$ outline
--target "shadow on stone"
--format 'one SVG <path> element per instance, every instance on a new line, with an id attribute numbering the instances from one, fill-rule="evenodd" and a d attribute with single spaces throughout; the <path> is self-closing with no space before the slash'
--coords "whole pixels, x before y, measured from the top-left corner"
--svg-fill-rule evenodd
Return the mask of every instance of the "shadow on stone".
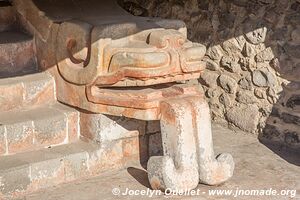
<path id="1" fill-rule="evenodd" d="M 264 141 L 259 141 L 263 144 L 276 154 L 289 163 L 298 166 L 300 166 L 300 151 L 298 150 L 292 149 L 285 146 L 272 144 L 272 143 Z"/>
<path id="2" fill-rule="evenodd" d="M 150 183 L 149 183 L 148 179 L 148 175 L 146 171 L 144 170 L 132 167 L 128 167 L 130 168 L 127 168 L 127 172 L 141 184 L 146 187 L 151 189 Z"/>

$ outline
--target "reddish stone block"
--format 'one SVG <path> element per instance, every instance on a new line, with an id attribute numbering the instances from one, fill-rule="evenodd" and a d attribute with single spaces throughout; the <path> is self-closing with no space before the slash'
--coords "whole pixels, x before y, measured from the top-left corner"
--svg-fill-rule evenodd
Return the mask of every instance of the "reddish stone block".
<path id="1" fill-rule="evenodd" d="M 114 141 L 107 143 L 101 145 L 101 149 L 98 150 L 91 153 L 90 158 L 88 162 L 90 167 L 90 173 L 93 174 L 98 174 L 102 172 L 122 168 L 124 165 L 123 154 L 122 141 L 120 140 L 118 141 Z"/>
<path id="2" fill-rule="evenodd" d="M 123 146 L 122 144 L 123 150 L 123 155 L 125 159 L 128 158 L 139 156 L 139 137 L 131 137 L 133 138 L 129 138 L 123 139 Z"/>
<path id="3" fill-rule="evenodd" d="M 65 181 L 65 173 L 64 164 L 59 158 L 55 158 L 55 159 L 48 160 L 36 163 L 32 163 L 30 166 L 30 177 L 31 183 L 29 187 L 26 189 L 29 191 L 35 191 L 42 188 L 46 188 L 55 185 L 62 183 Z"/>
<path id="4" fill-rule="evenodd" d="M 35 137 L 35 141 L 38 147 L 39 146 L 44 146 L 42 147 L 60 144 L 64 142 L 65 142 L 67 135 L 67 120 L 64 114 L 60 113 L 58 115 L 57 111 L 53 110 L 48 110 L 48 112 L 43 114 L 48 114 L 45 116 L 41 116 L 41 119 L 38 119 L 34 120 Z"/>
<path id="5" fill-rule="evenodd" d="M 22 106 L 23 98 L 23 87 L 21 83 L 16 83 L 6 84 L 10 82 L 3 82 L 3 84 L 0 80 L 0 110 L 1 112 L 19 108 Z"/>
<path id="6" fill-rule="evenodd" d="M 79 113 L 75 111 L 76 112 L 68 113 L 68 138 L 69 142 L 74 142 L 78 140 L 79 138 Z"/>
<path id="7" fill-rule="evenodd" d="M 36 74 L 28 76 L 24 81 L 23 79 L 24 89 L 24 98 L 25 96 L 24 102 L 24 106 L 32 106 L 49 104 L 55 100 L 54 93 L 55 95 L 54 88 L 54 80 L 48 75 L 44 73 L 40 73 L 42 74 Z"/>
<path id="8" fill-rule="evenodd" d="M 34 131 L 32 121 L 26 121 L 24 122 L 6 125 L 7 134 L 7 138 L 8 152 L 9 154 L 23 152 L 23 151 L 27 151 L 34 148 Z"/>
<path id="9" fill-rule="evenodd" d="M 4 126 L 0 124 L 0 155 L 3 154 L 7 153 L 6 152 L 6 137 L 5 137 L 6 135 L 5 130 L 5 126 Z"/>

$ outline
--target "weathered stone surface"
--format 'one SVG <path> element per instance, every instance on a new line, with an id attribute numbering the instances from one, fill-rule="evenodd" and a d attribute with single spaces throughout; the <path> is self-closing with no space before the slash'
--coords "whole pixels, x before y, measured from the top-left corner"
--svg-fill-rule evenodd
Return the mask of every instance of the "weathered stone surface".
<path id="1" fill-rule="evenodd" d="M 171 188 L 176 189 L 193 188 L 200 182 L 210 185 L 214 185 L 218 183 L 223 182 L 232 176 L 234 165 L 232 158 L 229 154 L 220 154 L 217 158 L 212 160 L 214 153 L 212 147 L 212 141 L 209 108 L 207 102 L 196 97 L 189 97 L 179 100 L 171 100 L 162 103 L 162 112 L 161 127 L 162 141 L 164 152 L 164 156 L 157 156 L 151 157 L 147 164 L 148 176 L 152 189 L 162 189 Z M 180 168 L 184 170 L 178 170 L 173 163 L 178 163 Z M 217 179 L 215 175 L 220 173 L 220 170 L 222 175 Z M 193 125 L 193 114 L 197 123 Z M 196 137 L 191 133 L 195 133 L 199 136 Z M 202 152 L 198 153 L 200 149 Z"/>
<path id="2" fill-rule="evenodd" d="M 0 32 L 0 67 L 1 65 L 0 72 L 0 77 L 8 77 L 14 75 L 26 74 L 26 72 L 32 72 L 36 69 L 36 65 L 34 55 L 34 50 L 32 38 L 24 34 L 19 33 L 17 32 L 11 31 L 9 32 Z"/>
<path id="3" fill-rule="evenodd" d="M 269 62 L 274 58 L 274 54 L 271 48 L 269 46 L 268 48 L 258 53 L 255 58 L 257 62 Z"/>
<path id="4" fill-rule="evenodd" d="M 16 153 L 28 150 L 33 148 L 34 146 L 34 129 L 32 121 L 29 120 L 24 122 L 7 125 L 6 124 L 6 129 L 9 134 L 7 134 L 7 138 L 8 152 L 11 153 Z"/>
<path id="5" fill-rule="evenodd" d="M 207 194 L 210 190 L 227 190 L 238 186 L 240 188 L 255 188 L 259 187 L 264 188 L 269 188 L 271 184 L 273 189 L 280 189 L 288 187 L 294 187 L 298 188 L 300 175 L 299 173 L 299 166 L 295 165 L 299 159 L 299 155 L 295 152 L 289 151 L 285 148 L 274 149 L 281 152 L 286 157 L 282 158 L 256 139 L 258 138 L 247 133 L 239 131 L 231 131 L 220 126 L 213 126 L 213 136 L 216 150 L 223 149 L 232 152 L 239 163 L 236 167 L 234 178 L 225 184 L 214 186 L 201 185 L 197 187 L 205 194 L 201 194 L 201 197 L 197 196 L 189 196 L 187 197 L 171 195 L 168 199 L 183 199 L 198 200 L 201 198 L 207 200 L 212 200 L 216 198 Z M 136 164 L 121 170 L 105 173 L 97 177 L 89 178 L 65 184 L 30 194 L 26 195 L 26 200 L 41 200 L 39 199 L 55 200 L 59 197 L 69 200 L 81 198 L 84 199 L 99 199 L 100 196 L 103 199 L 114 199 L 117 197 L 112 194 L 111 190 L 117 185 L 121 192 L 125 192 L 127 188 L 134 190 L 147 191 L 147 184 L 141 184 L 136 178 L 142 181 L 146 179 L 146 172 L 143 166 Z M 164 194 L 158 195 L 154 194 L 150 199 L 157 200 L 166 198 Z M 130 196 L 130 200 L 145 200 L 150 197 L 143 197 L 139 196 Z M 291 195 L 285 196 L 274 197 L 273 199 L 288 199 Z M 270 196 L 260 196 L 259 200 L 270 200 Z M 244 196 L 243 200 L 253 200 L 253 196 Z M 219 197 L 224 200 L 233 199 L 230 197 Z M 298 199 L 299 195 L 297 190 L 294 199 Z M 295 161 L 294 164 L 286 161 L 287 157 L 291 161 Z M 277 181 L 284 177 L 284 181 Z"/>
<path id="6" fill-rule="evenodd" d="M 242 57 L 244 58 L 241 58 L 239 62 L 241 66 L 241 69 L 245 71 L 253 71 L 256 67 L 256 61 L 255 63 L 254 58 Z"/>
<path id="7" fill-rule="evenodd" d="M 222 45 L 223 48 L 227 54 L 232 55 L 232 54 L 236 54 L 241 52 L 243 48 L 243 43 L 244 43 L 242 39 L 238 41 L 234 38 L 230 38 L 232 39 L 229 39 L 223 42 Z"/>
<path id="8" fill-rule="evenodd" d="M 295 131 L 289 131 L 287 130 L 284 135 L 285 135 L 285 139 L 284 139 L 286 143 L 290 145 L 299 144 L 300 142 L 300 133 Z"/>
<path id="9" fill-rule="evenodd" d="M 223 56 L 221 60 L 221 63 L 222 67 L 226 69 L 226 70 L 230 72 L 235 73 L 239 72 L 240 68 L 240 66 L 236 60 L 232 57 Z"/>
<path id="10" fill-rule="evenodd" d="M 248 90 L 252 90 L 253 86 L 251 78 L 252 77 L 248 75 L 248 76 L 241 79 L 240 80 L 238 83 L 240 87 L 240 88 Z"/>
<path id="11" fill-rule="evenodd" d="M 239 58 L 239 63 L 242 70 L 232 73 L 232 77 L 238 82 L 237 91 L 244 90 L 253 91 L 256 98 L 258 108 L 263 116 L 260 121 L 256 131 L 257 133 L 263 130 L 264 122 L 268 116 L 265 111 L 274 106 L 279 105 L 285 106 L 294 110 L 299 108 L 297 88 L 292 89 L 293 97 L 285 95 L 285 91 L 291 89 L 281 88 L 282 84 L 289 81 L 296 81 L 299 73 L 298 59 L 300 54 L 298 51 L 299 39 L 299 4 L 298 0 L 292 2 L 286 1 L 263 1 L 222 1 L 217 3 L 213 2 L 198 2 L 198 7 L 193 8 L 192 21 L 188 19 L 190 15 L 182 11 L 185 6 L 193 4 L 186 1 L 170 1 L 164 4 L 164 9 L 166 4 L 170 6 L 177 5 L 177 10 L 173 12 L 169 13 L 169 17 L 178 18 L 184 20 L 187 24 L 190 38 L 214 46 L 219 46 L 213 50 L 209 48 L 209 52 L 214 58 L 214 63 L 210 65 L 210 70 L 227 75 L 227 71 L 233 71 L 224 64 L 225 57 Z M 218 100 L 223 91 L 218 87 L 212 88 L 205 86 L 204 89 L 212 110 L 214 120 L 224 120 L 224 113 L 229 110 Z M 151 16 L 157 16 L 155 7 L 160 5 L 159 1 L 154 1 L 155 3 L 147 8 Z M 284 131 L 280 130 L 280 134 L 274 137 L 280 137 L 280 141 L 284 143 Z M 282 101 L 278 100 L 279 95 L 286 100 Z M 237 104 L 237 98 L 233 100 L 233 105 Z M 206 33 L 207 37 L 203 37 Z M 220 58 L 224 58 L 223 62 Z"/>
<path id="12" fill-rule="evenodd" d="M 262 43 L 255 45 L 248 42 L 246 42 L 243 50 L 243 53 L 245 57 L 251 57 L 249 58 L 253 57 L 257 54 L 264 50 L 266 48 L 264 44 L 265 43 Z"/>
<path id="13" fill-rule="evenodd" d="M 101 114 L 84 113 L 80 113 L 80 119 L 81 135 L 95 141 L 100 143 L 107 142 L 124 138 L 136 137 L 136 136 L 145 134 L 146 122 L 138 120 L 120 117 L 108 116 Z"/>
<path id="14" fill-rule="evenodd" d="M 252 76 L 253 83 L 257 86 L 262 87 L 271 87 L 276 85 L 277 83 L 277 81 L 275 75 L 271 72 L 265 68 L 266 69 L 261 69 L 253 71 Z"/>
<path id="15" fill-rule="evenodd" d="M 6 142 L 6 132 L 5 125 L 4 127 L 1 123 L 0 126 L 0 155 L 7 153 L 6 152 L 6 147 L 7 149 Z"/>
<path id="16" fill-rule="evenodd" d="M 17 191 L 20 193 L 24 192 L 30 184 L 30 171 L 29 167 L 25 166 L 20 166 L 22 167 L 13 167 L 4 171 L 2 169 L 0 172 L 0 190 L 1 194 L 11 194 Z"/>
<path id="17" fill-rule="evenodd" d="M 289 55 L 296 58 L 300 59 L 300 44 L 298 45 L 289 44 L 285 44 L 283 48 L 284 48 L 288 55 Z"/>
<path id="18" fill-rule="evenodd" d="M 217 89 L 211 88 L 210 88 L 206 91 L 206 95 L 209 99 L 210 98 L 218 97 L 219 96 L 221 92 Z"/>
<path id="19" fill-rule="evenodd" d="M 292 42 L 295 44 L 300 44 L 300 28 L 298 28 L 294 30 L 291 34 Z"/>
<path id="20" fill-rule="evenodd" d="M 260 27 L 262 28 L 258 28 L 250 32 L 245 34 L 247 40 L 253 44 L 258 44 L 264 42 L 266 37 L 267 32 L 267 28 L 265 27 Z"/>
<path id="21" fill-rule="evenodd" d="M 148 121 L 147 124 L 146 129 L 146 133 L 148 134 L 152 134 L 159 133 L 160 131 L 160 121 Z"/>
<path id="22" fill-rule="evenodd" d="M 254 91 L 255 96 L 260 99 L 262 99 L 266 98 L 266 92 L 263 90 L 259 88 L 256 88 Z"/>
<path id="23" fill-rule="evenodd" d="M 219 64 L 210 59 L 207 59 L 205 60 L 206 64 L 206 69 L 210 70 L 215 71 L 219 70 L 220 68 Z"/>
<path id="24" fill-rule="evenodd" d="M 8 6 L 1 6 L 0 11 L 0 23 L 1 21 L 0 27 L 0 31 L 6 31 L 10 29 L 14 28 L 14 27 L 16 20 L 16 14 L 12 6 L 6 5 Z"/>
<path id="25" fill-rule="evenodd" d="M 149 154 L 150 158 L 152 156 L 159 156 L 163 155 L 163 149 L 162 142 L 161 133 L 155 133 L 157 134 L 153 134 L 149 135 Z"/>
<path id="26" fill-rule="evenodd" d="M 295 125 L 300 125 L 300 118 L 299 114 L 295 113 L 286 113 L 284 111 L 281 115 L 281 119 L 282 118 L 284 122 L 288 123 L 297 124 Z"/>
<path id="27" fill-rule="evenodd" d="M 199 79 L 201 83 L 208 87 L 212 88 L 217 86 L 217 80 L 219 76 L 220 75 L 216 72 L 214 72 L 206 70 L 207 71 L 205 71 L 201 74 L 200 79 Z"/>
<path id="28" fill-rule="evenodd" d="M 278 95 L 275 89 L 276 88 L 271 88 L 271 87 L 267 89 L 267 93 L 268 97 L 267 96 L 268 101 L 272 104 L 276 103 L 278 99 Z"/>
<path id="29" fill-rule="evenodd" d="M 229 76 L 224 74 L 222 74 L 219 78 L 219 83 L 223 90 L 227 92 L 228 93 L 233 94 L 235 93 L 237 88 L 237 84 L 236 80 Z"/>
<path id="30" fill-rule="evenodd" d="M 63 113 L 57 114 L 57 111 L 49 110 L 41 110 L 40 114 L 38 119 L 34 120 L 33 125 L 34 123 L 35 132 L 34 130 L 35 137 L 35 141 L 38 146 L 50 146 L 53 144 L 58 144 L 62 143 L 66 140 L 67 136 L 67 120 Z"/>
<path id="31" fill-rule="evenodd" d="M 240 91 L 236 93 L 238 94 L 237 95 L 236 100 L 241 103 L 248 104 L 252 104 L 257 103 L 257 100 L 254 95 L 252 91 Z"/>
<path id="32" fill-rule="evenodd" d="M 241 105 L 238 107 L 232 107 L 231 110 L 230 108 L 226 114 L 226 118 L 227 118 L 229 122 L 236 126 L 245 131 L 251 132 L 255 132 L 258 124 L 259 118 L 259 114 L 258 107 L 255 105 Z"/>
<path id="33" fill-rule="evenodd" d="M 286 106 L 289 108 L 292 108 L 293 109 L 299 106 L 300 104 L 300 95 L 296 94 L 292 95 L 286 100 L 285 105 Z"/>
<path id="34" fill-rule="evenodd" d="M 19 77 L 11 78 L 0 79 L 0 111 L 6 111 L 15 110 L 23 108 L 23 109 L 28 107 L 49 104 L 53 103 L 55 100 L 55 93 L 54 88 L 55 86 L 53 78 L 49 75 L 45 73 L 35 73 L 37 74 L 28 75 Z"/>
<path id="35" fill-rule="evenodd" d="M 24 152 L 29 151 L 33 149 L 38 149 L 47 147 L 55 145 L 58 145 L 73 141 L 73 142 L 79 139 L 78 122 L 78 114 L 75 110 L 62 105 L 59 106 L 55 104 L 50 106 L 37 107 L 26 111 L 11 111 L 3 113 L 0 117 L 0 121 L 1 127 L 10 133 L 4 135 L 7 142 L 7 152 L 9 154 Z M 72 140 L 67 137 L 73 137 Z M 72 119 L 75 122 L 71 123 Z M 52 107 L 56 107 L 55 109 Z"/>
<path id="36" fill-rule="evenodd" d="M 226 107 L 231 107 L 233 105 L 233 101 L 228 94 L 224 93 L 222 93 L 219 98 L 220 103 L 222 104 Z"/>
<path id="37" fill-rule="evenodd" d="M 210 46 L 207 50 L 206 55 L 210 57 L 212 60 L 219 61 L 222 57 L 224 54 L 224 53 L 221 46 L 219 45 L 212 45 L 214 46 Z"/>

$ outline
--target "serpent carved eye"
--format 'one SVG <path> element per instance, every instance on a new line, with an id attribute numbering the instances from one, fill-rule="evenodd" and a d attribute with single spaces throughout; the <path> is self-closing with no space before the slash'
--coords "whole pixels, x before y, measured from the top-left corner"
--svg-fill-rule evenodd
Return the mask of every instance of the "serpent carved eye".
<path id="1" fill-rule="evenodd" d="M 74 50 L 77 45 L 77 41 L 74 39 L 72 38 L 67 40 L 66 49 L 67 47 L 67 52 L 68 56 L 72 63 L 77 64 L 83 64 L 83 67 L 86 67 L 88 64 L 90 60 L 90 51 L 91 49 L 90 42 L 88 42 L 87 47 L 87 54 L 85 59 L 75 57 L 74 54 Z"/>
<path id="2" fill-rule="evenodd" d="M 84 60 L 80 58 L 75 58 L 73 55 L 73 49 L 76 47 L 77 43 L 75 39 L 69 39 L 67 42 L 67 52 L 70 59 L 74 64 L 80 64 L 84 62 Z"/>

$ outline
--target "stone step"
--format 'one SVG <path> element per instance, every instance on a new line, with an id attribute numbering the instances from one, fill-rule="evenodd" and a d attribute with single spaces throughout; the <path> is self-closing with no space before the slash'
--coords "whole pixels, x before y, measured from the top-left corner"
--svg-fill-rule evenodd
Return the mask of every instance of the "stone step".
<path id="1" fill-rule="evenodd" d="M 1 112 L 0 117 L 0 154 L 7 155 L 44 148 L 49 148 L 56 145 L 64 144 L 78 140 L 79 136 L 79 131 L 78 127 L 79 121 L 79 115 L 77 111 L 71 108 L 58 103 L 54 103 L 56 104 L 42 106 L 29 110 L 24 110 Z"/>
<path id="2" fill-rule="evenodd" d="M 10 3 L 6 2 L 0 1 L 0 32 L 10 30 L 14 28 L 15 28 L 16 22 L 16 15 L 14 10 Z"/>
<path id="3" fill-rule="evenodd" d="M 0 78 L 10 77 L 20 75 L 31 73 L 37 70 L 36 58 L 35 58 L 33 38 L 32 37 L 18 31 L 5 31 L 0 33 Z"/>
<path id="4" fill-rule="evenodd" d="M 287 144 L 290 148 L 295 149 L 300 149 L 300 134 L 299 125 L 291 123 L 286 123 L 283 119 L 276 117 L 269 117 L 267 121 L 267 124 L 264 129 L 260 139 L 267 139 L 267 142 L 271 141 L 275 143 L 281 144 Z"/>
<path id="5" fill-rule="evenodd" d="M 14 110 L 31 107 L 49 104 L 55 102 L 55 85 L 54 80 L 48 73 L 42 72 L 44 73 L 39 73 L 17 77 L 11 78 L 6 78 L 0 79 L 0 116 L 2 115 L 1 111 L 2 112 Z"/>
<path id="6" fill-rule="evenodd" d="M 25 194 L 31 193 L 40 189 L 45 188 L 63 183 L 97 175 L 106 171 L 119 169 L 139 163 L 139 145 L 139 137 L 133 137 L 135 138 L 124 139 L 101 145 L 94 143 L 80 141 L 80 140 L 74 143 L 63 145 L 31 152 L 27 152 L 13 155 L 0 157 L 0 199 L 4 199 L 19 198 Z M 129 151 L 127 146 L 130 145 L 133 150 Z"/>

